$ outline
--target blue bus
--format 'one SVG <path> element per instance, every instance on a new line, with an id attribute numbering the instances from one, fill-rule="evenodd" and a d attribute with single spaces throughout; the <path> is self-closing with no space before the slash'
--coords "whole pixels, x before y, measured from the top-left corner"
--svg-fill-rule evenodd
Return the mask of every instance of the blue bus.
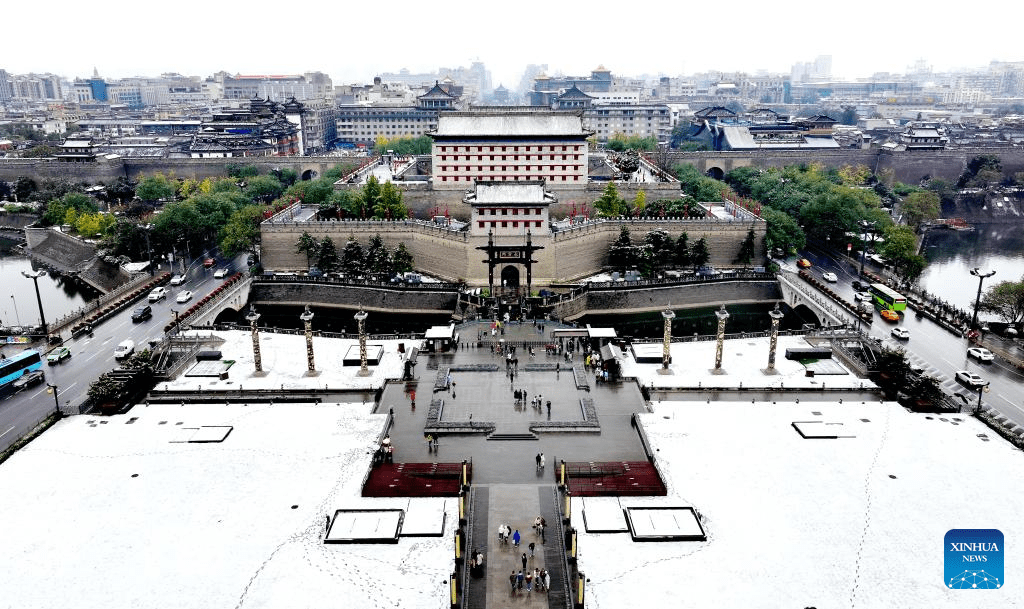
<path id="1" fill-rule="evenodd" d="M 38 370 L 42 368 L 42 359 L 39 352 L 35 350 L 30 349 L 21 352 L 11 357 L 0 360 L 0 389 L 8 388 L 12 383 L 23 375 L 29 372 Z"/>

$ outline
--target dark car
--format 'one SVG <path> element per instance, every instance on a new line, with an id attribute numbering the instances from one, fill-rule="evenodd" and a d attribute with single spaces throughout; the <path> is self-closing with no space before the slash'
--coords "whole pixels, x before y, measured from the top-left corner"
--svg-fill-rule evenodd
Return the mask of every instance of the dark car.
<path id="1" fill-rule="evenodd" d="M 139 322 L 144 321 L 152 317 L 152 309 L 149 305 L 145 305 L 137 308 L 132 312 L 131 318 L 133 322 Z"/>
<path id="2" fill-rule="evenodd" d="M 38 371 L 27 372 L 13 382 L 12 387 L 15 391 L 41 383 L 45 380 L 45 373 L 41 370 L 36 370 Z"/>

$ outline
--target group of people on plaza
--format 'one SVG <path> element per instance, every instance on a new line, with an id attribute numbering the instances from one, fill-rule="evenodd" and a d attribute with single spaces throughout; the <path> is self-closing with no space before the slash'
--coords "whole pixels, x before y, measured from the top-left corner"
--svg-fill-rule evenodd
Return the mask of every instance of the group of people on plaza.
<path id="1" fill-rule="evenodd" d="M 530 561 L 534 558 L 537 546 L 536 542 L 530 542 L 528 545 L 529 555 L 524 551 L 520 558 L 522 565 L 521 570 L 513 570 L 509 578 L 512 595 L 521 594 L 524 588 L 528 594 L 534 590 L 545 591 L 550 588 L 550 575 L 546 570 L 535 565 L 532 571 L 529 567 Z M 498 528 L 498 536 L 499 544 L 508 545 L 510 538 L 514 548 L 518 551 L 520 544 L 523 540 L 518 528 L 513 530 L 508 524 L 501 524 Z M 537 516 L 532 526 L 539 537 L 542 545 L 545 541 L 544 528 L 547 522 L 542 516 Z M 537 454 L 538 468 L 543 459 L 543 454 Z"/>

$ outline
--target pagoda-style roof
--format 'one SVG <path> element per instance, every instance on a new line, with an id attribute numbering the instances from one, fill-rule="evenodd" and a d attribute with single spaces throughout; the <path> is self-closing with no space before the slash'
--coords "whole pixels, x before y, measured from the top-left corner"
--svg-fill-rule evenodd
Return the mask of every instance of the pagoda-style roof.
<path id="1" fill-rule="evenodd" d="M 575 83 L 571 87 L 558 96 L 558 101 L 567 100 L 590 100 L 594 99 L 593 96 L 588 95 L 577 87 Z"/>
<path id="2" fill-rule="evenodd" d="M 715 106 L 711 107 L 706 107 L 694 113 L 695 118 L 710 119 L 721 119 L 728 118 L 733 119 L 737 117 L 737 114 L 733 111 L 721 106 Z"/>
<path id="3" fill-rule="evenodd" d="M 421 100 L 428 99 L 443 99 L 450 100 L 457 97 L 445 90 L 445 88 L 440 85 L 438 81 L 435 81 L 435 85 L 426 93 L 416 98 Z"/>

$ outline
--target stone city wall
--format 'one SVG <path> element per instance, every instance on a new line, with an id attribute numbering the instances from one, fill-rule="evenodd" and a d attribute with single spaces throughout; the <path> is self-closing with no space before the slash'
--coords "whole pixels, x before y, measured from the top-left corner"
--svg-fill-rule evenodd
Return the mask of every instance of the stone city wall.
<path id="1" fill-rule="evenodd" d="M 1024 149 L 977 147 L 945 150 L 889 152 L 877 149 L 852 149 L 671 152 L 669 164 L 688 163 L 705 172 L 716 167 L 725 172 L 742 166 L 777 167 L 815 161 L 830 167 L 862 163 L 875 170 L 892 169 L 897 180 L 911 183 L 926 175 L 952 180 L 959 176 L 969 159 L 980 154 L 993 154 L 1000 157 L 1006 176 L 1024 170 Z M 0 179 L 12 181 L 21 176 L 43 179 L 61 178 L 91 183 L 106 182 L 126 175 L 133 179 L 156 172 L 172 173 L 181 177 L 201 178 L 225 175 L 229 164 L 251 164 L 260 167 L 263 174 L 274 168 L 293 168 L 301 176 L 318 177 L 337 164 L 355 164 L 362 159 L 341 157 L 296 157 L 253 157 L 214 159 L 184 159 L 150 158 L 101 160 L 85 163 L 69 163 L 48 159 L 0 158 Z M 600 190 L 604 184 L 594 183 L 583 189 L 583 194 L 577 194 L 578 188 L 565 190 L 566 195 L 559 195 L 561 206 L 575 199 L 578 203 L 591 200 L 590 187 Z M 452 191 L 444 196 L 432 196 L 439 205 L 461 203 L 463 191 Z M 633 185 L 627 183 L 618 185 L 626 198 L 634 197 Z M 648 192 L 648 199 L 661 197 L 650 190 L 656 185 L 641 184 Z"/>
<path id="2" fill-rule="evenodd" d="M 436 313 L 440 311 L 454 311 L 459 297 L 456 291 L 448 291 L 392 289 L 378 286 L 370 287 L 336 284 L 325 282 L 265 282 L 257 281 L 251 286 L 249 302 L 255 304 L 303 306 L 307 304 L 314 304 L 318 307 L 333 307 L 352 310 L 364 309 L 369 312 L 387 313 L 400 310 L 404 313 Z"/>
<path id="3" fill-rule="evenodd" d="M 279 271 L 303 271 L 307 269 L 306 256 L 295 251 L 299 238 L 305 231 L 318 241 L 330 236 L 340 254 L 349 238 L 353 238 L 365 248 L 373 236 L 379 234 L 385 245 L 392 251 L 402 242 L 413 256 L 415 267 L 422 272 L 450 281 L 464 280 L 471 285 L 488 285 L 488 273 L 485 252 L 475 249 L 487 245 L 487 236 L 470 237 L 467 232 L 455 232 L 423 222 L 387 222 L 353 221 L 347 222 L 272 223 L 261 224 L 262 239 L 261 252 L 264 269 Z M 691 244 L 702 237 L 706 239 L 711 256 L 709 264 L 716 266 L 731 266 L 748 231 L 753 228 L 756 236 L 754 252 L 763 252 L 764 222 L 693 220 L 609 221 L 546 235 L 533 234 L 532 244 L 544 248 L 534 253 L 532 284 L 540 285 L 574 280 L 600 272 L 607 262 L 608 247 L 618 237 L 622 226 L 629 227 L 633 241 L 640 241 L 651 230 L 665 230 L 675 239 L 684 231 L 689 235 Z M 497 245 L 521 244 L 526 242 L 502 238 L 495 241 Z M 514 265 L 520 268 L 520 283 L 526 283 L 525 265 Z M 497 286 L 503 265 L 496 265 L 494 272 Z"/>

